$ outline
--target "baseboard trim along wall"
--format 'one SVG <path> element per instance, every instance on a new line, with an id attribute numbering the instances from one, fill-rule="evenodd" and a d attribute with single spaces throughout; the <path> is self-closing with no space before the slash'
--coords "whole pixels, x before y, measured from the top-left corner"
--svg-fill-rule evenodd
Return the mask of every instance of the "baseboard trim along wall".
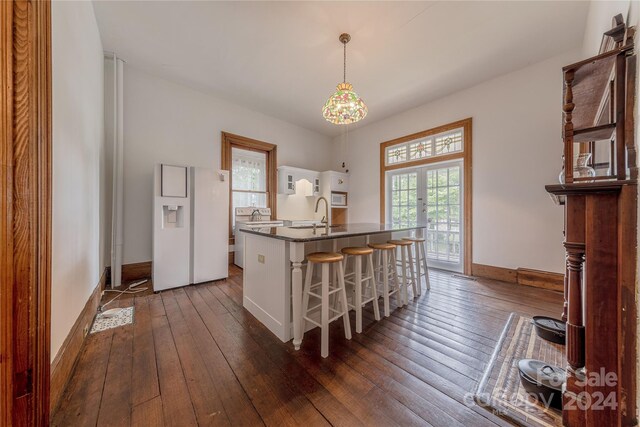
<path id="1" fill-rule="evenodd" d="M 564 289 L 564 275 L 556 273 L 524 268 L 511 269 L 500 267 L 478 264 L 473 263 L 472 266 L 472 275 L 478 277 L 482 277 L 512 283 L 562 292 Z"/>
<path id="2" fill-rule="evenodd" d="M 107 278 L 107 269 L 105 269 L 98 284 L 92 293 L 57 354 L 51 364 L 50 399 L 50 406 L 52 412 L 58 405 L 64 390 L 70 378 L 83 346 L 85 339 L 98 308 L 100 301 L 102 292 L 106 286 Z"/>
<path id="3" fill-rule="evenodd" d="M 148 279 L 152 277 L 152 261 L 138 263 L 126 264 L 122 266 L 122 283 L 125 283 L 131 281 L 143 279 Z"/>

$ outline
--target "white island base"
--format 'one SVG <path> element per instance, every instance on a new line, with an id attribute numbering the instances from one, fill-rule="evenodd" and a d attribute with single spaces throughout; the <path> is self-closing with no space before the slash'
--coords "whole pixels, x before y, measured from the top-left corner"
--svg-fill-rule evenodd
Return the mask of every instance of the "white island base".
<path id="1" fill-rule="evenodd" d="M 312 235 L 310 230 L 289 229 L 285 227 L 248 231 L 244 230 L 238 238 L 244 238 L 243 306 L 283 342 L 294 339 L 294 346 L 298 350 L 304 333 L 301 309 L 302 299 L 303 271 L 306 254 L 319 251 L 337 251 L 346 246 L 363 246 L 371 242 L 385 242 L 393 238 L 399 238 L 413 234 L 421 235 L 422 227 L 413 227 L 396 231 L 382 231 L 384 226 L 369 224 L 372 230 L 371 234 L 363 234 L 364 224 L 343 227 L 342 229 L 356 229 L 358 233 L 333 229 L 326 236 L 324 228 L 319 228 L 316 235 Z M 305 330 L 311 329 L 316 326 L 306 321 Z"/>

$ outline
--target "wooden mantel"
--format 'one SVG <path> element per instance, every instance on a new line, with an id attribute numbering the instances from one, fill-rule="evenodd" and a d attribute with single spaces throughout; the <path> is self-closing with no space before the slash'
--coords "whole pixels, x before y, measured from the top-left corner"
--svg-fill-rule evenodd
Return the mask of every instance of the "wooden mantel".
<path id="1" fill-rule="evenodd" d="M 545 190 L 560 204 L 564 204 L 566 265 L 563 318 L 567 323 L 567 378 L 563 401 L 563 423 L 567 426 L 636 426 L 636 384 L 637 308 L 636 297 L 638 174 L 636 162 L 634 107 L 635 95 L 636 58 L 633 40 L 635 29 L 625 27 L 621 15 L 614 17 L 614 29 L 604 34 L 612 39 L 613 47 L 594 57 L 563 68 L 565 85 L 563 110 L 564 120 L 563 135 L 566 184 L 546 185 Z M 574 149 L 595 155 L 597 144 L 605 144 L 610 153 L 606 173 L 602 168 L 595 176 L 575 175 L 573 168 Z"/>

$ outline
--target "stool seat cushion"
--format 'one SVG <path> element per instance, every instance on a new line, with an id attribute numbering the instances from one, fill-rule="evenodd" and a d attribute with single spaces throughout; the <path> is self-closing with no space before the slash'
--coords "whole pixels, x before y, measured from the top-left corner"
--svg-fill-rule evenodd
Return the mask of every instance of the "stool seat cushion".
<path id="1" fill-rule="evenodd" d="M 420 237 L 406 237 L 401 240 L 405 240 L 413 242 L 425 242 L 425 239 Z"/>
<path id="2" fill-rule="evenodd" d="M 397 246 L 407 246 L 412 245 L 412 242 L 408 240 L 391 240 L 387 243 L 393 244 Z"/>
<path id="3" fill-rule="evenodd" d="M 325 252 L 318 252 L 312 253 L 307 255 L 307 261 L 315 263 L 331 263 L 343 261 L 344 257 L 341 253 Z"/>
<path id="4" fill-rule="evenodd" d="M 373 249 L 366 247 L 346 247 L 341 250 L 342 254 L 349 255 L 368 255 L 373 253 Z"/>
<path id="5" fill-rule="evenodd" d="M 388 250 L 395 249 L 396 247 L 397 246 L 389 243 L 369 243 L 368 246 L 369 247 L 373 249 L 382 250 Z"/>

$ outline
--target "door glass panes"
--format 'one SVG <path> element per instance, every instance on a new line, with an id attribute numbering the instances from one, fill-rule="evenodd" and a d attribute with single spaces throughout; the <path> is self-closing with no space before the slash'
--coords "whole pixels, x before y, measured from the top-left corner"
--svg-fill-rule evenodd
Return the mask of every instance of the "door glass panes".
<path id="1" fill-rule="evenodd" d="M 461 204 L 460 165 L 452 166 L 426 170 L 427 216 L 427 258 L 457 264 L 461 263 Z"/>
<path id="2" fill-rule="evenodd" d="M 400 173 L 392 174 L 390 178 L 390 198 L 391 202 L 390 209 L 390 216 L 391 222 L 395 225 L 414 225 L 417 223 L 418 175 L 417 171 L 416 172 Z"/>
<path id="3" fill-rule="evenodd" d="M 462 131 L 446 134 L 435 138 L 435 151 L 436 155 L 446 154 L 451 153 L 462 151 Z"/>
<path id="4" fill-rule="evenodd" d="M 387 150 L 387 163 L 390 164 L 401 163 L 407 161 L 407 146 L 398 146 Z"/>
<path id="5" fill-rule="evenodd" d="M 425 137 L 404 143 L 390 146 L 386 148 L 385 158 L 386 165 L 398 164 L 420 160 L 426 158 L 462 152 L 464 148 L 463 143 L 464 137 L 464 133 L 462 129 L 455 129 L 442 133 Z"/>

